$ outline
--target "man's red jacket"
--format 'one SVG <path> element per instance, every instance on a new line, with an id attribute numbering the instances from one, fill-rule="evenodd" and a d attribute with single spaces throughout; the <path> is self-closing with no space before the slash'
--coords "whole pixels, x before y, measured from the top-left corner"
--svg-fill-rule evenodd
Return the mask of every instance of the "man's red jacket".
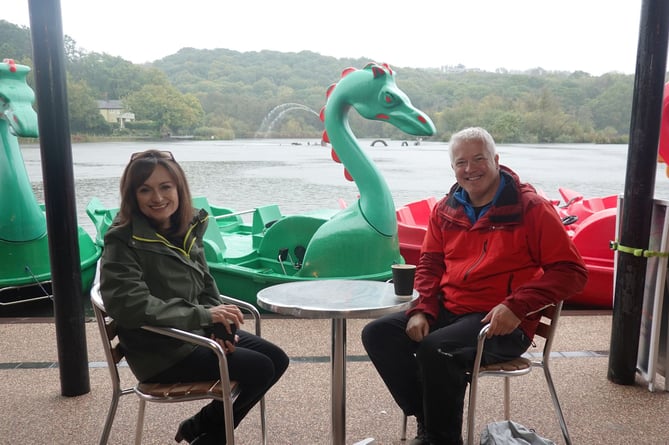
<path id="1" fill-rule="evenodd" d="M 473 224 L 465 211 L 462 198 L 456 200 L 456 195 L 463 192 L 457 183 L 433 208 L 422 248 L 414 285 L 420 296 L 417 304 L 407 313 L 424 312 L 432 321 L 437 318 L 440 302 L 450 311 L 456 314 L 479 312 L 486 313 L 502 301 L 521 321 L 520 327 L 529 338 L 533 338 L 539 319 L 538 312 L 543 308 L 580 292 L 586 284 L 587 272 L 584 262 L 568 235 L 553 205 L 537 194 L 532 185 L 521 183 L 515 172 L 501 165 L 502 187 L 491 207 Z"/>

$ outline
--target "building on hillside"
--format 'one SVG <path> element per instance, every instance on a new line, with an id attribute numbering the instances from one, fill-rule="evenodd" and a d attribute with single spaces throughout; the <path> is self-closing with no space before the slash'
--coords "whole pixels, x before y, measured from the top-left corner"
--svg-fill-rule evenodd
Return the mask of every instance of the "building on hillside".
<path id="1" fill-rule="evenodd" d="M 135 117 L 134 113 L 126 111 L 124 108 L 121 100 L 97 100 L 98 108 L 104 119 L 110 123 L 117 123 L 122 130 L 125 126 L 125 122 L 134 121 Z"/>

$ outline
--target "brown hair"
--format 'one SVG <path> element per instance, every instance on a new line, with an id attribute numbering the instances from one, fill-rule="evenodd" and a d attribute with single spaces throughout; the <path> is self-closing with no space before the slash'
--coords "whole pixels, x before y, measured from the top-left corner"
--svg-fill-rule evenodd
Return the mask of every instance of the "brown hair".
<path id="1" fill-rule="evenodd" d="M 170 152 L 151 149 L 133 154 L 122 175 L 120 183 L 121 202 L 119 212 L 119 225 L 129 224 L 135 214 L 140 213 L 136 195 L 138 189 L 151 175 L 158 165 L 162 165 L 169 173 L 176 185 L 179 199 L 179 206 L 171 218 L 172 227 L 171 234 L 183 236 L 187 230 L 193 218 L 193 206 L 189 186 L 184 172 Z"/>

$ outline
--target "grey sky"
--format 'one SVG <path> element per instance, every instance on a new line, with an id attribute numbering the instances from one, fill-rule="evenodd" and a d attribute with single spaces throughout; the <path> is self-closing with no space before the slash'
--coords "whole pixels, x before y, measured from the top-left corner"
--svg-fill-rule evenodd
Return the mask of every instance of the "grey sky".
<path id="1" fill-rule="evenodd" d="M 307 50 L 334 57 L 362 57 L 396 67 L 433 67 L 462 64 L 469 68 L 522 70 L 539 67 L 549 70 L 584 71 L 597 75 L 613 71 L 631 74 L 635 68 L 642 0 L 470 0 L 466 1 L 428 0 L 417 2 L 375 2 L 363 0 L 341 0 L 334 2 L 295 0 L 254 0 L 230 2 L 219 0 L 192 0 L 185 2 L 170 0 L 117 0 L 110 2 L 83 0 L 61 0 L 64 33 L 73 38 L 79 46 L 89 51 L 104 52 L 138 63 L 154 61 L 186 47 L 202 49 L 225 48 L 240 51 L 257 51 L 265 49 L 288 52 Z M 29 25 L 28 0 L 3 0 L 1 18 L 24 27 Z"/>

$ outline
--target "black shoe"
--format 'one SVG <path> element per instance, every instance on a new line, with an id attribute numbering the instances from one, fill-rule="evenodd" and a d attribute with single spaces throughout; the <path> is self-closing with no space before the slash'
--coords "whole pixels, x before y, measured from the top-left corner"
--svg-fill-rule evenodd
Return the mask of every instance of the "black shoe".
<path id="1" fill-rule="evenodd" d="M 192 417 L 185 420 L 180 423 L 178 429 L 174 439 L 176 442 L 180 442 L 184 440 L 191 444 L 200 434 L 199 423 Z"/>
<path id="2" fill-rule="evenodd" d="M 217 434 L 203 433 L 190 443 L 190 445 L 225 445 L 226 441 L 225 438 Z"/>

